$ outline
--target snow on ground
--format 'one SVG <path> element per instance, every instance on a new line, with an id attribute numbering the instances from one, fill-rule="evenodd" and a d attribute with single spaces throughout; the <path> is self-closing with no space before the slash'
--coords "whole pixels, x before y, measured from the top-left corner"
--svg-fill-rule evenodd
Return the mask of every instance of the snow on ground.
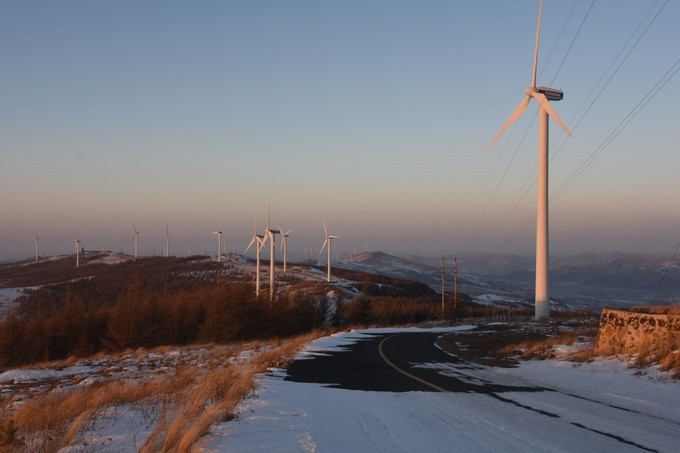
<path id="1" fill-rule="evenodd" d="M 0 318 L 2 318 L 16 303 L 17 298 L 23 295 L 23 290 L 26 288 L 0 288 Z"/>
<path id="2" fill-rule="evenodd" d="M 518 300 L 507 297 L 494 294 L 482 294 L 473 298 L 473 302 L 482 305 L 495 305 L 499 303 L 520 304 L 524 302 L 519 300 Z"/>
<path id="3" fill-rule="evenodd" d="M 242 401 L 238 420 L 214 425 L 204 444 L 203 451 L 274 451 L 287 452 L 310 451 L 429 451 L 638 451 L 639 446 L 650 446 L 659 451 L 677 451 L 680 428 L 680 382 L 665 382 L 658 374 L 641 376 L 618 360 L 601 360 L 579 365 L 557 360 L 524 362 L 517 368 L 493 368 L 480 366 L 459 368 L 449 364 L 423 364 L 419 366 L 438 368 L 442 374 L 453 373 L 459 378 L 546 387 L 555 391 L 501 393 L 503 401 L 486 394 L 466 393 L 410 392 L 397 393 L 348 390 L 282 380 L 286 370 L 278 370 L 260 377 L 255 397 Z M 297 359 L 310 359 L 317 355 L 340 351 L 372 334 L 411 331 L 418 329 L 372 329 L 338 334 L 313 341 L 302 351 Z"/>
<path id="4" fill-rule="evenodd" d="M 210 361 L 227 357 L 229 362 L 240 364 L 247 362 L 258 352 L 265 350 L 260 343 L 215 346 L 164 348 L 149 351 L 141 350 L 121 355 L 104 356 L 81 360 L 73 364 L 60 366 L 55 364 L 45 368 L 15 369 L 0 373 L 0 399 L 5 400 L 5 409 L 15 411 L 33 397 L 48 392 L 55 394 L 77 391 L 93 384 L 117 380 L 126 383 L 147 382 L 165 375 L 172 375 L 182 368 L 194 368 L 204 372 L 212 365 Z M 164 412 L 171 410 L 166 400 L 153 399 L 143 401 L 138 404 L 126 404 L 110 406 L 84 424 L 84 428 L 73 440 L 70 446 L 60 450 L 64 452 L 103 451 L 137 451 L 156 427 Z"/>
<path id="5" fill-rule="evenodd" d="M 120 253 L 112 253 L 108 252 L 103 254 L 100 258 L 94 259 L 86 264 L 117 264 L 128 261 L 134 259 L 132 256 L 127 255 Z"/>

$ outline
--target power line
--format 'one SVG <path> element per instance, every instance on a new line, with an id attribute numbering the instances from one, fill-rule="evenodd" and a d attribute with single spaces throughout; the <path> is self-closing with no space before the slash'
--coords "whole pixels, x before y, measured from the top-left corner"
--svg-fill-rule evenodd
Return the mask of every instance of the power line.
<path id="1" fill-rule="evenodd" d="M 679 248 L 680 248 L 680 241 L 679 241 L 672 256 L 671 260 L 670 260 L 662 278 L 658 286 L 653 299 L 652 304 L 655 302 L 659 292 L 665 279 L 674 260 Z"/>
<path id="2" fill-rule="evenodd" d="M 548 55 L 539 72 L 539 76 L 541 75 L 550 59 L 558 43 L 575 8 L 579 0 L 575 0 L 573 5 L 560 31 Z"/>
<path id="3" fill-rule="evenodd" d="M 572 48 L 584 25 L 595 3 L 595 0 L 593 0 L 576 33 L 573 38 L 571 43 L 565 54 L 563 59 L 559 66 L 553 79 L 550 84 L 553 85 L 558 75 Z"/>
<path id="4" fill-rule="evenodd" d="M 680 57 L 654 85 L 619 124 L 614 129 L 593 152 L 558 190 L 552 198 L 557 198 L 582 173 L 621 132 L 657 94 L 675 75 L 680 69 Z"/>
<path id="5" fill-rule="evenodd" d="M 575 131 L 595 103 L 625 62 L 660 14 L 670 0 L 666 0 L 633 45 L 628 51 L 617 67 L 607 80 L 598 93 L 592 100 L 588 107 L 571 130 Z M 627 40 L 594 86 L 579 107 L 568 123 L 569 125 L 588 100 L 614 64 L 652 12 L 661 0 L 657 0 L 648 11 Z M 507 204 L 510 205 L 515 198 L 530 180 L 532 183 L 507 213 L 493 231 L 479 247 L 480 250 L 506 221 L 517 206 L 526 196 L 535 183 L 532 177 L 536 171 L 537 167 L 534 167 L 532 171 Z M 550 159 L 550 163 L 553 161 L 567 141 L 566 135 L 564 139 Z M 591 6 L 583 20 L 581 25 L 580 30 L 593 5 L 592 3 Z M 572 46 L 575 41 L 578 34 L 578 32 L 572 41 Z M 495 224 L 502 215 L 500 214 L 494 222 Z M 552 144 L 556 144 L 559 140 L 559 138 Z"/>
<path id="6" fill-rule="evenodd" d="M 537 111 L 533 117 L 513 155 L 491 196 L 487 202 L 484 209 L 467 235 L 460 249 L 461 251 L 465 249 L 470 239 L 494 198 L 498 191 L 500 186 L 503 181 L 523 144 L 537 116 Z M 464 222 L 460 229 L 463 230 L 467 224 L 472 213 L 476 208 L 480 198 L 485 190 L 501 156 L 504 152 L 517 125 L 516 122 L 512 128 L 505 142 L 505 143 L 485 181 L 483 187 L 476 198 L 472 208 L 469 210 Z M 543 64 L 542 72 L 550 59 L 575 8 L 577 1 L 575 1 L 554 43 L 548 56 Z M 569 47 L 570 50 L 579 34 L 577 33 Z M 585 21 L 585 17 L 579 28 L 579 32 Z M 566 59 L 566 54 L 562 61 L 562 65 Z M 559 68 L 555 76 L 559 73 Z"/>
<path id="7" fill-rule="evenodd" d="M 462 225 L 459 229 L 456 235 L 456 238 L 460 237 L 462 230 L 464 230 L 469 220 L 471 215 L 475 210 L 481 197 L 485 190 L 495 170 L 497 165 L 505 150 L 510 139 L 513 134 L 517 124 L 515 123 L 512 128 L 506 139 L 504 144 L 500 152 L 498 153 L 491 170 L 488 174 L 483 185 L 476 198 L 471 208 L 468 212 L 464 221 Z M 469 233 L 460 249 L 464 249 L 469 239 L 470 235 Z"/>
<path id="8" fill-rule="evenodd" d="M 568 179 L 548 201 L 550 206 L 585 170 L 612 142 L 628 125 L 665 86 L 680 70 L 680 57 L 674 63 L 619 123 L 605 139 L 600 143 L 586 160 Z M 528 221 L 519 228 L 492 253 L 495 254 L 504 247 L 522 231 L 536 219 L 537 214 L 534 214 Z"/>
<path id="9" fill-rule="evenodd" d="M 592 100 L 583 114 L 572 129 L 572 131 L 577 128 L 595 103 L 599 98 L 606 88 L 625 62 L 660 14 L 669 2 L 669 0 L 666 0 L 665 2 L 652 19 L 629 50 L 594 98 Z M 637 31 L 647 18 L 651 12 L 661 0 L 657 0 L 631 35 L 605 72 L 586 98 L 572 118 L 573 119 L 585 103 L 590 97 L 592 93 L 614 63 L 626 46 L 634 36 Z M 553 156 L 553 158 L 559 153 L 562 147 L 567 140 L 567 137 L 565 137 Z"/>

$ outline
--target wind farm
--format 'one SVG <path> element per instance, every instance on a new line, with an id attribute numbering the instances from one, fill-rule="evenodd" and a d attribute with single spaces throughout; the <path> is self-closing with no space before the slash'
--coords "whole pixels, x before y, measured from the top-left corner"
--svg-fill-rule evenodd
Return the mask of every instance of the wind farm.
<path id="1" fill-rule="evenodd" d="M 8 0 L 0 4 L 3 100 L 0 247 L 0 450 L 17 451 L 576 451 L 676 451 L 680 380 L 680 224 L 677 134 L 680 70 L 680 3 L 664 0 L 608 4 L 597 0 L 289 2 L 136 3 L 30 3 Z"/>

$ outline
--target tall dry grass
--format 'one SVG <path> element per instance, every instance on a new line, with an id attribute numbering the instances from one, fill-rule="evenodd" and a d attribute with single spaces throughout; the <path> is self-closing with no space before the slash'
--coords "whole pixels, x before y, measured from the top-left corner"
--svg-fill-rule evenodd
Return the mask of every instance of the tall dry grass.
<path id="1" fill-rule="evenodd" d="M 117 379 L 95 384 L 70 392 L 46 392 L 27 401 L 24 405 L 12 412 L 8 398 L 0 408 L 0 451 L 55 451 L 66 446 L 80 443 L 80 437 L 97 417 L 109 409 L 121 406 L 144 407 L 157 407 L 155 428 L 140 448 L 141 452 L 190 452 L 215 422 L 230 420 L 235 416 L 234 412 L 241 399 L 254 389 L 256 375 L 272 367 L 285 367 L 305 343 L 328 333 L 316 330 L 309 333 L 283 340 L 279 339 L 255 344 L 249 343 L 230 349 L 217 349 L 203 357 L 200 364 L 178 366 L 173 374 L 161 376 L 145 382 Z M 256 348 L 248 358 L 240 358 L 239 353 Z"/>
<path id="2" fill-rule="evenodd" d="M 556 357 L 555 346 L 567 346 L 572 345 L 577 342 L 584 343 L 584 347 L 581 347 L 569 353 L 566 358 L 571 361 L 578 362 L 583 362 L 591 360 L 594 356 L 594 339 L 596 331 L 594 328 L 588 327 L 556 334 L 549 336 L 526 341 L 505 346 L 502 350 L 505 354 L 512 355 L 518 355 L 527 359 L 551 359 Z"/>
<path id="3" fill-rule="evenodd" d="M 662 340 L 649 338 L 642 342 L 638 347 L 632 363 L 635 367 L 644 368 L 658 364 L 662 371 L 668 371 L 672 372 L 675 379 L 680 379 L 680 338 L 669 336 Z"/>

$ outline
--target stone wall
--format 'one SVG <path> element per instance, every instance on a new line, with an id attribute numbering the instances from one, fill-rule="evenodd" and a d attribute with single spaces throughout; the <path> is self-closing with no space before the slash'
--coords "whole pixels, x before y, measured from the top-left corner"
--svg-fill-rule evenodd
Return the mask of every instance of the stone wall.
<path id="1" fill-rule="evenodd" d="M 596 343 L 596 354 L 636 353 L 645 348 L 662 348 L 680 340 L 680 315 L 640 313 L 610 309 L 604 308 L 600 320 L 599 332 Z"/>

